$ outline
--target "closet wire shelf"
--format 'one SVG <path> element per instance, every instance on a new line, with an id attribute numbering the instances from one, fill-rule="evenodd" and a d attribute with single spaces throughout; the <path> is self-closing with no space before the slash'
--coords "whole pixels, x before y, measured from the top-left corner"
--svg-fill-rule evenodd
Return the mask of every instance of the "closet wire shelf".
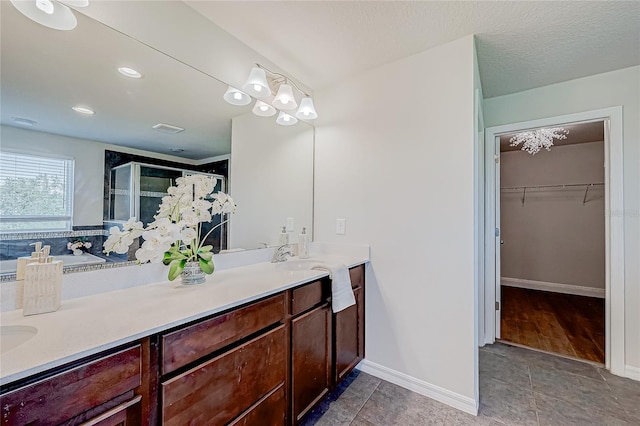
<path id="1" fill-rule="evenodd" d="M 526 204 L 525 203 L 527 189 L 560 189 L 581 187 L 585 187 L 585 192 L 582 205 L 586 205 L 588 193 L 590 188 L 604 186 L 604 182 L 594 182 L 592 183 L 583 183 L 561 184 L 539 185 L 514 186 L 508 187 L 500 187 L 501 191 L 522 191 L 522 205 Z"/>

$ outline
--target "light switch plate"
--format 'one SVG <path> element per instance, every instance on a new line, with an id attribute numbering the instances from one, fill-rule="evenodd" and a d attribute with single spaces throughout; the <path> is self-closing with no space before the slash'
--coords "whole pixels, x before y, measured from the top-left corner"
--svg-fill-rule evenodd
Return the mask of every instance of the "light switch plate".
<path id="1" fill-rule="evenodd" d="M 340 235 L 344 235 L 346 232 L 346 219 L 342 218 L 338 218 L 337 220 L 336 218 L 336 234 Z"/>
<path id="2" fill-rule="evenodd" d="M 286 220 L 286 229 L 289 233 L 290 232 L 294 231 L 294 218 L 292 217 L 288 217 Z"/>

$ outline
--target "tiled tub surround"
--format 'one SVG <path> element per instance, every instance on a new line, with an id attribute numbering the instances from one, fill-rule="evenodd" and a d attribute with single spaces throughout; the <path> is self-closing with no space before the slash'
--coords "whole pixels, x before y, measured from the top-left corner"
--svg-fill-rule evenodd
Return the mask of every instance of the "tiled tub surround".
<path id="1" fill-rule="evenodd" d="M 23 256 L 30 256 L 33 249 L 32 243 L 41 242 L 45 245 L 51 245 L 51 255 L 71 254 L 71 251 L 67 249 L 67 243 L 82 238 L 91 243 L 92 247 L 87 251 L 92 254 L 97 255 L 101 255 L 103 239 L 105 232 L 102 225 L 75 228 L 71 231 L 37 232 L 15 233 L 0 233 L 0 260 L 13 259 Z"/>
<path id="2" fill-rule="evenodd" d="M 73 231 L 0 233 L 0 261 L 15 259 L 19 257 L 29 257 L 35 248 L 30 244 L 40 242 L 51 247 L 51 256 L 72 255 L 72 253 L 67 247 L 67 242 L 74 242 L 80 239 L 91 243 L 92 247 L 85 252 L 101 258 L 107 263 L 128 261 L 126 256 L 107 256 L 102 253 L 102 249 L 105 238 L 105 232 L 102 225 L 97 226 L 75 227 Z M 15 280 L 15 270 L 11 271 L 0 267 L 0 283 L 11 281 Z M 79 271 L 95 269 L 96 265 L 81 265 L 65 268 L 65 273 L 73 271 Z"/>
<path id="3" fill-rule="evenodd" d="M 59 310 L 52 313 L 23 317 L 21 309 L 4 312 L 0 317 L 1 326 L 20 325 L 35 327 L 38 331 L 35 337 L 19 346 L 2 354 L 0 365 L 0 384 L 6 384 L 141 338 L 278 292 L 328 275 L 325 271 L 305 270 L 290 271 L 269 262 L 274 249 L 263 249 L 215 256 L 216 272 L 207 277 L 207 282 L 197 286 L 181 286 L 179 281 L 166 281 L 167 268 L 161 265 L 145 265 L 65 275 L 63 285 L 63 303 Z M 367 262 L 369 258 L 369 246 L 348 246 L 311 243 L 311 257 L 319 261 L 338 262 L 351 266 Z M 18 282 L 0 284 L 3 302 L 13 293 L 14 301 L 20 292 Z"/>

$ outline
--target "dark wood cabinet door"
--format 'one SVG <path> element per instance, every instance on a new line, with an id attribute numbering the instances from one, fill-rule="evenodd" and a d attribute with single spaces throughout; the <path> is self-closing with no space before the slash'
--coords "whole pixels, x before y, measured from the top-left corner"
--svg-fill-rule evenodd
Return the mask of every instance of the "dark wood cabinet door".
<path id="1" fill-rule="evenodd" d="M 364 347 L 363 313 L 363 295 L 362 288 L 359 287 L 354 289 L 354 295 L 356 300 L 356 304 L 334 315 L 335 333 L 335 341 L 334 345 L 335 355 L 335 374 L 334 379 L 337 384 L 362 360 Z"/>
<path id="2" fill-rule="evenodd" d="M 282 325 L 217 357 L 203 363 L 161 384 L 162 402 L 161 406 L 162 424 L 168 426 L 181 426 L 190 425 L 197 426 L 226 424 L 247 410 L 273 389 L 283 384 L 286 376 L 286 339 L 285 326 Z"/>
<path id="3" fill-rule="evenodd" d="M 292 418 L 296 424 L 328 391 L 330 386 L 331 364 L 331 328 L 330 324 L 331 316 L 328 304 L 326 304 L 291 320 L 291 345 L 292 367 L 291 387 L 292 405 Z"/>
<path id="4" fill-rule="evenodd" d="M 273 390 L 252 407 L 235 420 L 228 425 L 230 426 L 283 426 L 285 423 L 286 401 L 284 384 Z"/>
<path id="5" fill-rule="evenodd" d="M 86 412 L 105 411 L 120 403 L 117 398 L 133 390 L 141 385 L 141 347 L 138 345 L 81 365 L 72 369 L 2 395 L 0 401 L 2 408 L 2 425 L 57 425 L 79 416 Z"/>

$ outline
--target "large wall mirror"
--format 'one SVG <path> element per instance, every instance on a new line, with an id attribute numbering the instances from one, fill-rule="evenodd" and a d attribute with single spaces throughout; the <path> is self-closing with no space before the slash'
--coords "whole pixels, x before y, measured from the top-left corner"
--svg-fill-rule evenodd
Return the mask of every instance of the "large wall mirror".
<path id="1" fill-rule="evenodd" d="M 29 244 L 37 240 L 54 245 L 51 253 L 72 255 L 66 243 L 81 239 L 93 242 L 91 253 L 99 255 L 109 213 L 109 169 L 130 162 L 168 169 L 200 171 L 224 176 L 225 190 L 234 197 L 238 208 L 225 231 L 225 250 L 247 250 L 276 244 L 282 227 L 288 225 L 292 238 L 305 227 L 311 233 L 313 214 L 313 127 L 301 121 L 291 127 L 275 124 L 275 117 L 258 117 L 251 112 L 252 106 L 233 106 L 222 100 L 228 85 L 215 78 L 78 12 L 76 28 L 70 31 L 52 30 L 25 17 L 9 2 L 1 2 L 1 106 L 0 151 L 6 153 L 73 160 L 71 230 L 14 229 L 9 224 L 20 220 L 10 217 L 12 212 L 0 211 L 6 225 L 0 225 L 0 261 L 4 262 L 29 253 Z M 118 72 L 119 66 L 138 70 L 143 78 L 130 78 Z M 74 106 L 90 108 L 95 114 L 87 115 L 72 110 Z M 8 189 L 0 181 L 0 195 L 6 198 Z M 171 127 L 155 128 L 159 124 L 185 129 L 174 133 Z M 11 266 L 0 266 L 0 272 L 10 272 Z"/>

